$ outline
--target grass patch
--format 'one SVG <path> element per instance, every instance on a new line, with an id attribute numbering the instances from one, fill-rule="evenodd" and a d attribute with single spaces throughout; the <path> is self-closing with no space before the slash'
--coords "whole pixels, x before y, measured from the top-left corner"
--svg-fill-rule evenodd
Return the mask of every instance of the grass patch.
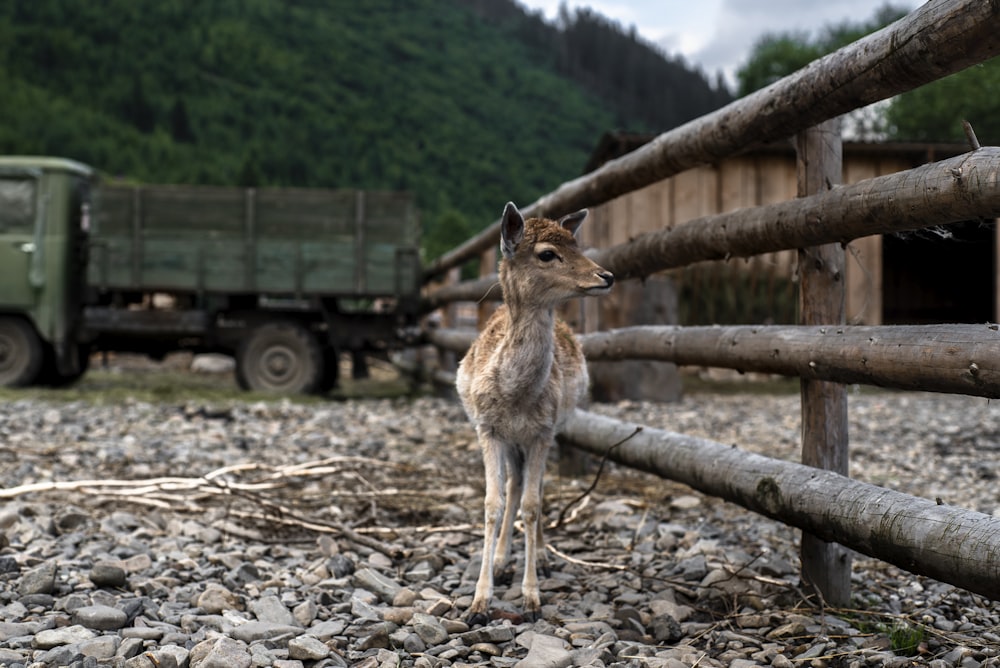
<path id="1" fill-rule="evenodd" d="M 194 373 L 175 364 L 143 364 L 132 367 L 92 368 L 75 384 L 61 388 L 44 387 L 10 388 L 0 387 L 0 401 L 35 400 L 57 403 L 84 402 L 96 405 L 114 405 L 132 401 L 173 404 L 194 403 L 218 404 L 289 401 L 299 404 L 318 404 L 331 401 L 371 398 L 394 398 L 412 395 L 413 389 L 408 381 L 398 374 L 376 373 L 370 378 L 357 380 L 351 379 L 349 374 L 342 374 L 338 386 L 325 395 L 291 395 L 243 391 L 238 387 L 233 373 Z"/>
<path id="2" fill-rule="evenodd" d="M 888 619 L 877 616 L 862 616 L 855 614 L 849 614 L 842 617 L 862 633 L 885 636 L 888 641 L 888 649 L 898 656 L 904 656 L 911 657 L 919 654 L 921 645 L 927 640 L 927 631 L 925 627 L 905 619 L 897 618 Z"/>
<path id="3" fill-rule="evenodd" d="M 783 377 L 750 380 L 737 377 L 730 379 L 711 379 L 692 374 L 684 374 L 682 378 L 684 394 L 708 394 L 735 395 L 739 394 L 760 395 L 789 395 L 798 394 L 800 390 L 799 378 Z"/>

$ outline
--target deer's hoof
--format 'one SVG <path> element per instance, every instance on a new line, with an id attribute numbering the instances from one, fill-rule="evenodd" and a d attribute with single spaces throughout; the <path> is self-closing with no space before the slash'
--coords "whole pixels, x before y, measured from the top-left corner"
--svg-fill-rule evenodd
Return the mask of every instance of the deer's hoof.
<path id="1" fill-rule="evenodd" d="M 542 617 L 540 609 L 525 609 L 522 616 L 524 621 L 529 623 L 533 623 L 541 619 Z"/>
<path id="2" fill-rule="evenodd" d="M 514 576 L 514 571 L 513 567 L 509 567 L 498 572 L 494 573 L 494 584 L 500 586 L 508 586 L 513 582 Z"/>
<path id="3" fill-rule="evenodd" d="M 487 612 L 470 612 L 466 618 L 466 622 L 470 627 L 487 625 L 490 620 L 489 616 Z"/>

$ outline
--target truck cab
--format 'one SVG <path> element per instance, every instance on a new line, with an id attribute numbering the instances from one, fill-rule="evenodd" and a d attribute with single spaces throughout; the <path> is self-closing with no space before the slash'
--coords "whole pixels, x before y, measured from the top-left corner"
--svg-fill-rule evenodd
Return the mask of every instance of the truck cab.
<path id="1" fill-rule="evenodd" d="M 0 385 L 22 386 L 40 382 L 59 384 L 74 380 L 86 370 L 87 356 L 76 341 L 81 318 L 91 195 L 95 172 L 85 164 L 62 158 L 22 156 L 0 156 Z"/>

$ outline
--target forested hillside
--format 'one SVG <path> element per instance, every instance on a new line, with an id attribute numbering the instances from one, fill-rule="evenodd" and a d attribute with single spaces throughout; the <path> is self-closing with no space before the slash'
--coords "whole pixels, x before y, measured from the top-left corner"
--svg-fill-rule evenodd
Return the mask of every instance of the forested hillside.
<path id="1" fill-rule="evenodd" d="M 416 194 L 425 222 L 428 254 L 434 255 L 495 218 L 508 198 L 525 204 L 578 174 L 601 133 L 612 128 L 659 132 L 724 104 L 730 95 L 681 63 L 667 59 L 618 26 L 590 12 L 563 16 L 557 29 L 508 0 L 326 0 L 321 3 L 287 0 L 11 0 L 0 4 L 0 153 L 50 154 L 74 158 L 96 166 L 110 176 L 157 182 L 406 189 Z"/>

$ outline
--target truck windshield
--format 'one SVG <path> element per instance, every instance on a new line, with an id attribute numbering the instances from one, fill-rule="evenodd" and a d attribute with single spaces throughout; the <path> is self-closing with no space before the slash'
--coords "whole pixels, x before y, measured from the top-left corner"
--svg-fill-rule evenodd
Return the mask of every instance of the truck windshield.
<path id="1" fill-rule="evenodd" d="M 32 179 L 22 179 L 0 178 L 0 233 L 7 233 L 30 232 L 33 226 L 35 209 L 35 194 L 36 182 Z"/>

